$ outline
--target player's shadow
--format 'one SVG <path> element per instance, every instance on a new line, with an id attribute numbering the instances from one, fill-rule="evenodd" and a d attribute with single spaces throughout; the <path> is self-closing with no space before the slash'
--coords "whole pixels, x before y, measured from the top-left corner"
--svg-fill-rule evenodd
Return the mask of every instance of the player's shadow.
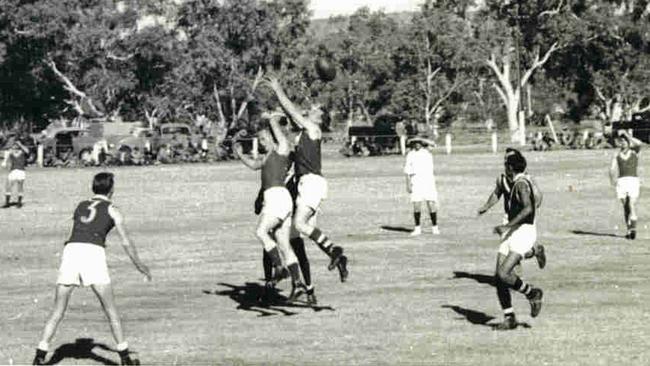
<path id="1" fill-rule="evenodd" d="M 119 365 L 119 363 L 93 352 L 94 349 L 99 349 L 112 352 L 116 352 L 104 344 L 96 343 L 92 338 L 77 338 L 74 343 L 63 344 L 56 349 L 50 359 L 46 364 L 51 365 L 57 364 L 66 359 L 91 360 L 106 365 Z"/>
<path id="2" fill-rule="evenodd" d="M 299 314 L 291 309 L 311 309 L 316 312 L 325 310 L 334 311 L 335 309 L 330 306 L 324 306 L 310 305 L 303 301 L 287 302 L 288 298 L 280 293 L 280 291 L 276 288 L 267 289 L 258 283 L 248 282 L 241 286 L 224 283 L 218 283 L 218 285 L 228 288 L 224 290 L 203 290 L 203 294 L 211 294 L 221 296 L 227 296 L 238 303 L 237 310 L 249 311 L 258 313 L 261 317 L 265 316 L 282 315 L 289 316 Z"/>
<path id="3" fill-rule="evenodd" d="M 401 232 L 408 233 L 412 232 L 412 229 L 406 227 L 398 226 L 393 226 L 383 225 L 382 224 L 381 229 L 389 231 Z"/>
<path id="4" fill-rule="evenodd" d="M 611 233 L 592 232 L 588 231 L 578 230 L 571 230 L 571 234 L 572 233 L 576 235 L 587 235 L 591 236 L 610 237 L 621 238 L 625 238 L 625 236 L 623 235 L 619 235 Z"/>
<path id="5" fill-rule="evenodd" d="M 452 310 L 456 313 L 462 316 L 461 321 L 464 317 L 464 319 L 473 324 L 477 325 L 486 326 L 496 330 L 497 323 L 488 323 L 496 318 L 487 314 L 483 312 L 469 309 L 454 305 L 443 305 L 442 308 L 448 308 Z M 517 322 L 517 327 L 528 328 L 532 327 L 528 323 L 524 322 Z"/>
<path id="6" fill-rule="evenodd" d="M 453 273 L 454 277 L 451 279 L 459 279 L 466 278 L 471 279 L 479 283 L 484 284 L 488 284 L 492 286 L 496 286 L 495 276 L 491 275 L 479 274 L 460 271 L 454 271 Z"/>

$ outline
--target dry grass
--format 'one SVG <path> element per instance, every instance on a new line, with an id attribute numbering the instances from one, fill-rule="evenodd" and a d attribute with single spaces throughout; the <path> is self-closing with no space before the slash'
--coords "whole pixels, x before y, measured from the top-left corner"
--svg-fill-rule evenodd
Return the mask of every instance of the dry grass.
<path id="1" fill-rule="evenodd" d="M 541 272 L 532 261 L 524 263 L 525 278 L 545 290 L 545 305 L 539 318 L 530 319 L 528 305 L 520 294 L 513 295 L 519 321 L 530 325 L 505 334 L 493 331 L 486 323 L 502 319 L 494 288 L 490 284 L 498 241 L 490 229 L 501 219 L 500 204 L 479 220 L 474 213 L 487 197 L 502 166 L 499 154 L 436 155 L 438 187 L 442 200 L 439 237 L 426 235 L 413 239 L 395 229 L 411 227 L 412 221 L 401 169 L 402 157 L 353 159 L 331 158 L 324 163 L 331 190 L 320 223 L 325 232 L 345 247 L 351 261 L 349 283 L 339 284 L 337 274 L 326 270 L 327 259 L 311 243 L 308 248 L 321 308 L 277 305 L 263 308 L 251 301 L 261 278 L 261 248 L 252 233 L 256 221 L 251 209 L 258 185 L 256 174 L 235 163 L 207 165 L 117 169 L 116 202 L 126 216 L 132 237 L 154 274 L 154 283 L 145 283 L 120 248 L 116 237 L 111 237 L 108 251 L 115 291 L 130 344 L 144 364 L 199 364 L 392 365 L 396 364 L 449 365 L 640 365 L 650 363 L 647 339 L 650 289 L 647 278 L 649 260 L 645 224 L 649 213 L 643 200 L 639 206 L 641 233 L 635 242 L 607 234 L 623 234 L 621 209 L 605 176 L 611 151 L 564 151 L 545 153 L 528 153 L 530 169 L 546 194 L 540 224 L 540 238 L 547 248 L 550 264 Z M 76 202 L 89 194 L 89 182 L 96 170 L 48 170 L 30 170 L 25 208 L 0 211 L 2 253 L 0 363 L 29 363 L 51 305 L 59 256 L 69 230 L 69 218 Z M 118 356 L 100 345 L 114 346 L 99 305 L 89 290 L 76 290 L 67 315 L 53 343 L 62 364 L 117 363 Z M 95 347 L 85 353 L 75 339 L 92 337 Z M 288 283 L 281 284 L 281 295 L 288 295 Z"/>

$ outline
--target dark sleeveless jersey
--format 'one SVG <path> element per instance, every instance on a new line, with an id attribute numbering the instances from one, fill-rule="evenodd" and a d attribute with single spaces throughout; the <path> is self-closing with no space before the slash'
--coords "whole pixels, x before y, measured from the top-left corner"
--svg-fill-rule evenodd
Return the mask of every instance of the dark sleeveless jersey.
<path id="1" fill-rule="evenodd" d="M 261 171 L 262 187 L 262 191 L 274 187 L 284 187 L 288 169 L 289 167 L 289 157 L 280 155 L 276 151 L 272 151 L 266 159 Z"/>
<path id="2" fill-rule="evenodd" d="M 498 193 L 499 191 L 499 196 L 503 196 L 504 210 L 507 213 L 509 210 L 509 199 L 512 188 L 512 181 L 509 180 L 505 174 L 501 174 L 499 178 L 497 178 L 496 185 Z"/>
<path id="3" fill-rule="evenodd" d="M 525 178 L 520 178 L 515 180 L 513 184 L 509 198 L 508 220 L 510 221 L 516 217 L 524 208 L 524 204 L 519 197 L 521 192 L 524 187 L 528 188 L 532 207 L 532 211 L 520 224 L 534 224 L 535 220 L 536 211 L 535 206 L 535 201 L 534 197 L 532 184 Z"/>
<path id="4" fill-rule="evenodd" d="M 25 170 L 26 162 L 26 157 L 23 151 L 18 156 L 16 156 L 12 153 L 9 154 L 9 158 L 10 170 Z"/>
<path id="5" fill-rule="evenodd" d="M 80 243 L 89 243 L 105 247 L 106 236 L 114 226 L 114 221 L 108 211 L 111 202 L 100 197 L 95 197 L 90 200 L 82 201 L 77 207 L 74 213 L 72 234 L 66 244 L 71 242 Z"/>
<path id="6" fill-rule="evenodd" d="M 308 174 L 314 174 L 321 175 L 321 139 L 314 140 L 310 139 L 306 131 L 303 131 L 300 136 L 296 149 L 295 160 L 295 170 L 298 177 Z"/>
<path id="7" fill-rule="evenodd" d="M 616 156 L 619 172 L 619 177 L 637 177 L 638 175 L 637 171 L 638 163 L 638 153 L 633 150 L 629 150 L 629 155 L 627 159 L 623 158 L 622 154 L 620 153 Z"/>

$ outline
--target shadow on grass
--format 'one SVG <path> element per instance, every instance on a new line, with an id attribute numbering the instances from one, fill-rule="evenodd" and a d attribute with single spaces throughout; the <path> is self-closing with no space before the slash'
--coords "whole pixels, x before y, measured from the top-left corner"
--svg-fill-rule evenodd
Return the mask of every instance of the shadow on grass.
<path id="1" fill-rule="evenodd" d="M 95 343 L 93 339 L 89 338 L 77 338 L 74 343 L 63 344 L 56 349 L 50 359 L 46 364 L 51 365 L 57 364 L 66 359 L 91 360 L 106 365 L 119 365 L 119 363 L 92 352 L 96 348 L 112 352 L 116 352 L 104 344 L 99 343 Z"/>
<path id="2" fill-rule="evenodd" d="M 610 237 L 621 238 L 625 238 L 625 236 L 623 235 L 619 235 L 611 233 L 606 233 L 594 232 L 579 230 L 571 230 L 571 234 L 572 233 L 576 235 L 587 235 L 591 236 Z"/>
<path id="3" fill-rule="evenodd" d="M 451 279 L 457 279 L 466 278 L 471 279 L 479 283 L 484 284 L 488 284 L 495 287 L 495 280 L 493 275 L 489 275 L 481 274 L 471 273 L 460 271 L 453 271 L 454 277 Z"/>
<path id="4" fill-rule="evenodd" d="M 495 331 L 498 323 L 488 323 L 496 318 L 487 314 L 483 312 L 469 309 L 454 305 L 443 305 L 442 308 L 447 308 L 452 310 L 456 313 L 462 316 L 462 318 L 457 318 L 460 320 L 464 319 L 471 323 L 476 325 L 480 325 L 489 327 Z M 531 328 L 530 324 L 523 322 L 517 322 L 517 327 L 527 328 Z"/>
<path id="5" fill-rule="evenodd" d="M 408 233 L 412 232 L 413 230 L 410 228 L 398 226 L 390 226 L 384 225 L 380 227 L 382 228 L 381 229 L 389 231 L 401 232 Z"/>
<path id="6" fill-rule="evenodd" d="M 207 290 L 203 290 L 204 294 L 223 296 L 227 296 L 238 303 L 237 310 L 249 311 L 258 313 L 260 317 L 278 315 L 289 316 L 299 314 L 292 310 L 304 308 L 305 309 L 311 309 L 316 312 L 325 310 L 334 311 L 335 309 L 330 306 L 324 306 L 310 305 L 303 301 L 287 302 L 288 298 L 280 293 L 277 288 L 267 289 L 258 283 L 248 282 L 240 286 L 224 283 L 218 283 L 218 285 L 228 288 L 224 290 L 217 290 L 211 291 Z"/>

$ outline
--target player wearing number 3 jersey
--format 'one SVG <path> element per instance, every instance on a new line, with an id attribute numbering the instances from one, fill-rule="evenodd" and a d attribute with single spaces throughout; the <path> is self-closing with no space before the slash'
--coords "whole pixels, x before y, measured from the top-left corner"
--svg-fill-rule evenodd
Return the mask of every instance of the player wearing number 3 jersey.
<path id="1" fill-rule="evenodd" d="M 138 270 L 150 280 L 151 276 L 148 268 L 140 260 L 135 247 L 128 238 L 124 226 L 124 220 L 121 214 L 112 204 L 111 199 L 113 192 L 114 179 L 112 173 L 99 173 L 93 179 L 93 190 L 95 195 L 92 199 L 83 201 L 76 208 L 73 218 L 74 222 L 71 235 L 64 247 L 57 283 L 54 308 L 43 332 L 42 340 L 38 345 L 33 364 L 44 364 L 50 341 L 65 313 L 70 295 L 76 286 L 90 286 L 97 296 L 108 319 L 122 364 L 135 364 L 129 356 L 128 345 L 124 339 L 122 328 L 113 297 L 113 292 L 106 261 L 105 244 L 107 235 L 115 226 L 122 240 L 122 246 Z"/>

